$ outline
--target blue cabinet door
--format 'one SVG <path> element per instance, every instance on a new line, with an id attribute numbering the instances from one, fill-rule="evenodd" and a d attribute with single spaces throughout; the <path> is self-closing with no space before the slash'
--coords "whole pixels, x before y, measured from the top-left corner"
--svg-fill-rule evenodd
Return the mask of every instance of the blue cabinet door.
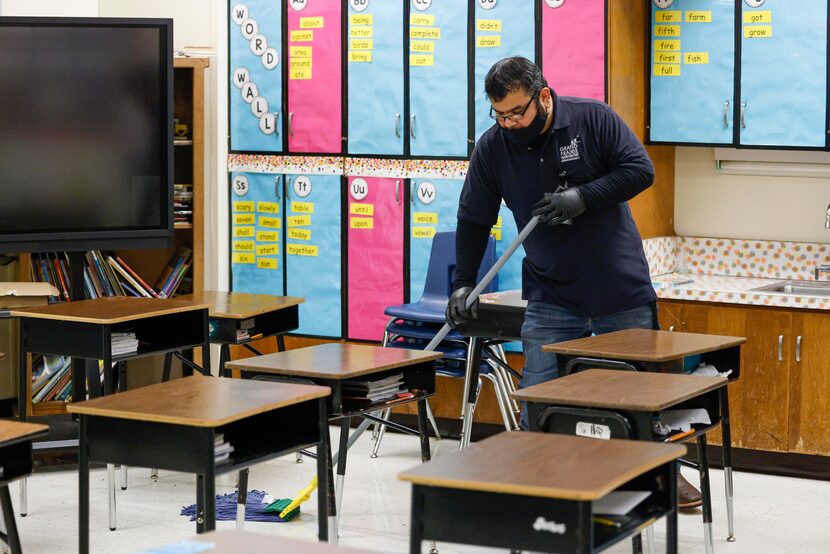
<path id="1" fill-rule="evenodd" d="M 277 295 L 284 295 L 282 246 L 283 241 L 282 230 L 281 202 L 282 176 L 273 174 L 249 173 L 231 173 L 231 252 L 232 290 L 238 292 Z"/>
<path id="2" fill-rule="evenodd" d="M 410 301 L 415 303 L 421 296 L 425 285 L 433 237 L 436 232 L 455 231 L 457 224 L 457 209 L 463 180 L 435 179 L 412 179 L 410 183 L 410 221 L 409 242 L 410 248 L 409 259 Z"/>
<path id="3" fill-rule="evenodd" d="M 735 2 L 718 0 L 674 0 L 668 8 L 658 8 L 652 2 L 651 25 L 651 91 L 649 139 L 654 142 L 709 144 L 732 144 L 734 140 L 734 128 Z"/>
<path id="4" fill-rule="evenodd" d="M 386 0 L 350 0 L 347 12 L 347 37 L 348 53 L 346 59 L 348 74 L 348 152 L 352 154 L 391 155 L 402 155 L 404 151 L 404 12 L 404 2 L 390 2 Z"/>
<path id="5" fill-rule="evenodd" d="M 305 302 L 299 306 L 299 324 L 298 333 L 327 337 L 340 337 L 342 333 L 342 298 L 341 221 L 341 177 L 328 175 L 285 175 L 286 279 L 286 295 L 305 298 Z"/>
<path id="6" fill-rule="evenodd" d="M 823 148 L 826 142 L 827 94 L 827 2 L 823 0 L 767 0 L 758 7 L 752 7 L 741 1 L 741 45 L 740 144 L 750 146 L 782 146 Z"/>
<path id="7" fill-rule="evenodd" d="M 468 4 L 462 0 L 411 0 L 409 35 L 409 75 L 410 113 L 408 125 L 410 152 L 413 156 L 448 157 L 466 157 L 468 153 L 468 101 L 467 38 Z"/>
<path id="8" fill-rule="evenodd" d="M 279 152 L 284 148 L 281 130 L 282 108 L 282 20 L 280 4 L 272 0 L 245 0 L 245 2 L 230 2 L 229 33 L 229 101 L 230 123 L 230 151 Z"/>
<path id="9" fill-rule="evenodd" d="M 507 57 L 520 56 L 535 60 L 535 11 L 534 0 L 513 0 L 509 2 L 475 1 L 474 42 L 474 101 L 475 141 L 496 121 L 489 117 L 490 104 L 484 91 L 484 81 L 487 73 L 494 63 Z"/>

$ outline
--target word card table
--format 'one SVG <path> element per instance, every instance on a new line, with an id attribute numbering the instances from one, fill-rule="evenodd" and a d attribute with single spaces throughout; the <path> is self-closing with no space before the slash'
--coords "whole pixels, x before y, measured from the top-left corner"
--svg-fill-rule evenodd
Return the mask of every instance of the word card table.
<path id="1" fill-rule="evenodd" d="M 731 383 L 740 377 L 740 350 L 747 338 L 691 333 L 673 332 L 643 329 L 630 329 L 542 346 L 543 351 L 556 353 L 560 377 L 585 368 L 619 369 L 671 373 L 683 373 L 685 357 L 700 355 L 700 362 L 711 364 L 720 371 L 732 370 L 728 378 Z M 727 386 L 720 390 L 720 413 L 723 448 L 722 457 L 724 470 L 728 525 L 728 542 L 734 542 L 733 492 L 731 432 Z"/>
<path id="2" fill-rule="evenodd" d="M 89 550 L 89 463 L 93 461 L 166 469 L 197 474 L 197 533 L 215 529 L 215 475 L 222 473 L 244 470 L 252 465 L 312 446 L 317 446 L 317 475 L 321 492 L 330 490 L 331 467 L 326 401 L 331 389 L 317 386 L 209 378 L 195 375 L 69 405 L 69 411 L 80 415 L 79 482 L 79 501 L 80 553 L 86 554 Z M 318 531 L 320 540 L 328 540 L 327 515 L 333 514 L 333 500 L 329 494 L 318 494 Z M 219 435 L 233 447 L 230 458 L 221 463 L 215 460 L 215 444 Z"/>
<path id="3" fill-rule="evenodd" d="M 672 436 L 657 435 L 653 424 L 667 410 L 703 409 L 708 413 L 711 424 L 696 424 L 686 433 L 675 432 L 674 436 L 683 440 L 697 439 L 697 447 L 703 504 L 703 517 L 705 540 L 707 552 L 713 551 L 711 499 L 705 433 L 715 428 L 720 422 L 721 395 L 727 392 L 727 378 L 594 369 L 589 369 L 514 392 L 514 397 L 527 403 L 529 426 L 531 431 L 571 434 L 602 439 L 631 439 L 647 441 L 672 441 Z"/>
<path id="4" fill-rule="evenodd" d="M 413 483 L 409 554 L 420 554 L 423 539 L 538 552 L 576 553 L 599 552 L 624 539 L 634 535 L 660 517 L 667 516 L 667 553 L 677 553 L 676 459 L 685 453 L 685 448 L 676 445 L 617 440 L 602 441 L 580 437 L 528 432 L 500 434 L 399 474 L 399 479 Z M 626 514 L 625 523 L 609 520 L 596 511 L 596 503 L 612 492 L 626 490 L 648 493 L 646 498 Z"/>
<path id="5" fill-rule="evenodd" d="M 276 335 L 279 351 L 285 351 L 283 334 L 296 330 L 299 325 L 299 305 L 303 303 L 304 299 L 296 297 L 234 292 L 204 291 L 190 295 L 179 297 L 184 300 L 207 304 L 209 309 L 210 329 L 210 343 L 220 344 L 219 376 L 230 376 L 225 364 L 230 360 L 230 345 L 242 346 L 256 355 L 262 354 L 249 343 Z M 238 331 L 247 331 L 245 338 L 237 338 Z M 169 368 L 167 360 L 165 360 L 165 368 Z"/>
<path id="6" fill-rule="evenodd" d="M 227 364 L 229 368 L 240 370 L 245 377 L 300 380 L 330 387 L 332 392 L 327 405 L 327 417 L 331 420 L 340 420 L 341 425 L 337 466 L 336 497 L 340 502 L 344 480 L 351 418 L 358 417 L 384 424 L 403 432 L 415 434 L 412 429 L 378 417 L 374 412 L 417 401 L 418 421 L 418 434 L 420 438 L 422 460 L 428 460 L 430 456 L 426 415 L 426 399 L 435 393 L 435 361 L 443 355 L 439 352 L 397 349 L 355 344 L 329 343 L 239 360 Z M 402 373 L 404 387 L 412 393 L 409 397 L 377 401 L 367 401 L 351 397 L 344 387 L 352 383 L 386 378 Z"/>
<path id="7" fill-rule="evenodd" d="M 2 512 L 6 533 L 2 538 L 7 543 L 12 554 L 18 554 L 22 552 L 12 504 L 8 488 L 8 484 L 13 480 L 30 474 L 32 470 L 32 440 L 46 434 L 49 428 L 45 425 L 25 423 L 4 420 L 0 420 L 0 508 Z"/>

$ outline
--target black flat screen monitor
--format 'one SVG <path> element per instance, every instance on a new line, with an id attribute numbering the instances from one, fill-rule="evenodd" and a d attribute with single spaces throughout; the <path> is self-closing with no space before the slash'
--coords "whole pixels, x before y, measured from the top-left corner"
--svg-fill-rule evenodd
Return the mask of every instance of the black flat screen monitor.
<path id="1" fill-rule="evenodd" d="M 0 252 L 65 251 L 122 248 L 161 247 L 169 244 L 173 231 L 173 100 L 172 19 L 36 18 L 0 17 L 0 220 Z"/>

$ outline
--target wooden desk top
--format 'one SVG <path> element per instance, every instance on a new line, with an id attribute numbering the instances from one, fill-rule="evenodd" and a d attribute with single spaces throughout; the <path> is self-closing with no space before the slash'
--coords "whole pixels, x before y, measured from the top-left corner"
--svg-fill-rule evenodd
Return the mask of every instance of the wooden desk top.
<path id="1" fill-rule="evenodd" d="M 443 355 L 439 352 L 432 352 L 343 343 L 330 343 L 243 359 L 227 363 L 227 368 L 280 375 L 341 380 L 380 372 L 385 370 L 408 366 L 438 359 Z"/>
<path id="2" fill-rule="evenodd" d="M 260 552 L 265 553 L 271 552 L 278 553 L 307 554 L 373 554 L 369 551 L 343 547 L 331 544 L 280 537 L 247 531 L 228 530 L 213 531 L 193 537 L 190 540 L 215 544 L 213 548 L 204 552 L 215 554 L 231 554 Z"/>
<path id="3" fill-rule="evenodd" d="M 633 360 L 647 362 L 661 362 L 678 359 L 686 356 L 714 351 L 739 345 L 746 342 L 746 338 L 703 334 L 660 331 L 645 329 L 629 329 L 621 331 L 551 344 L 543 345 L 542 351 L 575 356 L 584 356 L 609 359 Z"/>
<path id="4" fill-rule="evenodd" d="M 555 404 L 654 412 L 663 410 L 682 402 L 727 385 L 729 381 L 724 377 L 703 377 L 679 374 L 597 369 L 589 369 L 520 390 L 512 394 L 517 400 Z"/>
<path id="5" fill-rule="evenodd" d="M 94 299 L 12 310 L 11 315 L 17 317 L 83 322 L 99 324 L 112 324 L 152 317 L 207 308 L 209 305 L 174 299 L 142 298 L 136 297 L 104 297 Z"/>
<path id="6" fill-rule="evenodd" d="M 506 432 L 473 444 L 462 450 L 447 454 L 398 475 L 400 479 L 421 485 L 572 500 L 597 500 L 636 476 L 686 454 L 686 446 L 640 441 L 604 440 L 557 434 L 522 432 Z"/>
<path id="7" fill-rule="evenodd" d="M 7 420 L 0 420 L 0 447 L 5 446 L 30 439 L 37 436 L 45 434 L 49 428 L 47 425 L 27 423 Z"/>
<path id="8" fill-rule="evenodd" d="M 329 387 L 235 379 L 207 377 L 194 375 L 133 390 L 67 405 L 69 412 L 96 416 L 185 425 L 197 427 L 216 427 L 262 413 L 330 395 Z"/>
<path id="9" fill-rule="evenodd" d="M 209 291 L 203 291 L 189 295 L 177 297 L 177 299 L 200 303 L 209 304 L 209 315 L 213 317 L 233 319 L 244 319 L 298 305 L 304 302 L 304 298 L 258 294 L 254 294 L 235 292 Z"/>

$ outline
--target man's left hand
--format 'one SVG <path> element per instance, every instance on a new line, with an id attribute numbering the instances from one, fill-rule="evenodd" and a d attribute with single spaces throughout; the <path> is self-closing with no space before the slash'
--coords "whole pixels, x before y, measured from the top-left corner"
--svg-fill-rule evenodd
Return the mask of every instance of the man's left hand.
<path id="1" fill-rule="evenodd" d="M 535 204 L 532 214 L 539 217 L 540 222 L 545 222 L 552 226 L 564 223 L 579 215 L 585 211 L 585 205 L 581 196 L 576 188 L 570 188 L 561 192 L 551 193 L 546 193 L 541 201 Z"/>

